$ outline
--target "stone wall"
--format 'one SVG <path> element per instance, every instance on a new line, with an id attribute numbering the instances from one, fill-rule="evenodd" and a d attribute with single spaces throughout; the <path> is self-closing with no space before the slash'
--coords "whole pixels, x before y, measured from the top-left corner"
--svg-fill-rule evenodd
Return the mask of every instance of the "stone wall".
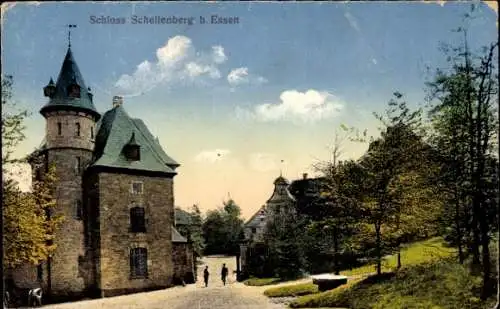
<path id="1" fill-rule="evenodd" d="M 90 162 L 92 154 L 90 151 L 79 149 L 49 149 L 48 154 L 49 164 L 55 163 L 58 182 L 56 193 L 57 205 L 53 213 L 55 215 L 63 215 L 63 220 L 56 233 L 55 243 L 57 247 L 50 263 L 50 272 L 51 280 L 50 289 L 53 295 L 77 294 L 81 293 L 85 290 L 85 286 L 81 269 L 79 265 L 81 262 L 81 257 L 85 255 L 84 231 L 84 224 L 82 218 L 77 218 L 77 202 L 83 207 L 82 182 L 82 172 L 85 166 Z M 79 171 L 76 166 L 76 157 L 79 157 L 82 165 Z"/>
<path id="2" fill-rule="evenodd" d="M 173 208 L 173 178 L 167 178 L 139 176 L 101 172 L 99 176 L 100 250 L 100 278 L 99 287 L 103 296 L 109 296 L 150 289 L 167 287 L 172 285 L 173 273 L 171 232 Z M 141 279 L 131 279 L 130 274 L 130 250 L 136 247 L 143 247 L 147 249 L 148 277 Z M 129 232 L 130 222 L 130 208 L 138 205 L 145 207 L 146 227 L 146 233 L 133 233 Z M 143 182 L 143 194 L 132 193 L 132 182 Z"/>
<path id="3" fill-rule="evenodd" d="M 91 150 L 94 148 L 95 138 L 95 123 L 91 116 L 87 115 L 86 113 L 69 111 L 61 111 L 57 112 L 54 112 L 47 115 L 46 126 L 46 140 L 48 148 L 63 147 L 81 148 Z M 80 136 L 77 135 L 77 122 L 80 126 Z M 61 123 L 61 135 L 58 131 L 58 123 Z"/>
<path id="4" fill-rule="evenodd" d="M 195 283 L 195 271 L 194 258 L 192 246 L 190 243 L 173 243 L 173 253 L 174 275 L 175 280 L 182 280 L 186 283 Z M 181 283 L 180 281 L 177 283 Z"/>

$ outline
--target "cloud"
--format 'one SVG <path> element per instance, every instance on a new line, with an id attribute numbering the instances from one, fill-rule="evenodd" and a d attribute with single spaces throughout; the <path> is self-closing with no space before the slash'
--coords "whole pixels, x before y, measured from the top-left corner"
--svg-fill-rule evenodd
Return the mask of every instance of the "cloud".
<path id="1" fill-rule="evenodd" d="M 200 162 L 204 162 L 213 163 L 217 162 L 230 155 L 231 151 L 227 149 L 216 149 L 212 150 L 206 150 L 201 152 L 195 156 L 195 161 Z"/>
<path id="2" fill-rule="evenodd" d="M 213 59 L 215 63 L 220 64 L 226 61 L 227 60 L 227 56 L 225 54 L 224 49 L 222 46 L 218 45 L 219 46 L 214 46 L 212 47 L 212 51 Z"/>
<path id="3" fill-rule="evenodd" d="M 244 84 L 260 84 L 265 83 L 268 81 L 264 77 L 255 75 L 249 74 L 248 69 L 247 67 L 242 67 L 234 69 L 228 74 L 227 79 L 230 85 L 235 86 L 241 85 Z"/>
<path id="4" fill-rule="evenodd" d="M 269 153 L 254 153 L 249 155 L 249 164 L 251 168 L 259 172 L 263 172 L 274 171 L 279 169 L 281 160 L 277 155 Z"/>
<path id="5" fill-rule="evenodd" d="M 135 94 L 141 94 L 149 91 L 160 85 L 170 85 L 173 83 L 181 81 L 192 81 L 204 77 L 211 79 L 221 79 L 221 73 L 217 67 L 226 61 L 227 57 L 222 46 L 212 46 L 211 50 L 207 52 L 196 50 L 191 39 L 185 36 L 176 36 L 169 39 L 164 45 L 156 50 L 156 59 L 152 62 L 145 60 L 138 65 L 133 73 L 121 75 L 114 85 L 122 95 L 127 96 Z"/>
<path id="6" fill-rule="evenodd" d="M 281 93 L 280 98 L 280 102 L 276 103 L 266 103 L 255 106 L 252 110 L 237 107 L 236 112 L 237 117 L 245 119 L 253 119 L 266 122 L 281 121 L 286 121 L 313 122 L 335 116 L 343 109 L 344 105 L 340 100 L 328 92 L 314 90 L 310 89 L 305 92 L 300 92 L 296 90 L 287 90 Z"/>

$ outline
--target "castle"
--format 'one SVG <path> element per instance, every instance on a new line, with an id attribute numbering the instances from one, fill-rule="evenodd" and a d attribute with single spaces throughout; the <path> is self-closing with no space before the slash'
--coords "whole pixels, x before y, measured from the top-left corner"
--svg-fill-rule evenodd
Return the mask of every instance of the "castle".
<path id="1" fill-rule="evenodd" d="M 141 119 L 133 118 L 125 111 L 122 98 L 114 97 L 112 108 L 102 115 L 96 110 L 91 89 L 86 86 L 69 45 L 56 84 L 52 79 L 43 90 L 48 101 L 39 111 L 46 120 L 45 137 L 40 147 L 28 157 L 34 179 L 42 179 L 51 164 L 55 165 L 57 178 L 56 193 L 57 204 L 53 212 L 65 217 L 56 233 L 55 242 L 57 246 L 55 253 L 37 267 L 26 265 L 15 270 L 11 275 L 15 285 L 21 288 L 41 287 L 53 297 L 104 297 L 172 286 L 176 281 L 189 283 L 194 280 L 194 259 L 190 241 L 181 235 L 174 227 L 174 201 L 173 182 L 179 164 L 167 155 Z"/>

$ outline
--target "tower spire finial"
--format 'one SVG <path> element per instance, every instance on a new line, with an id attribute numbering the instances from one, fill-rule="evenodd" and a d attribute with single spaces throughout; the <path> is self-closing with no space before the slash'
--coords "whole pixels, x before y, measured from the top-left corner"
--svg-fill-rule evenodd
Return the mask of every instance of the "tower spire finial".
<path id="1" fill-rule="evenodd" d="M 68 26 L 67 24 L 68 30 L 68 48 L 72 47 L 71 46 L 71 28 L 75 28 L 78 26 L 74 24 L 69 24 Z"/>
<path id="2" fill-rule="evenodd" d="M 280 177 L 282 177 L 282 172 L 284 160 L 283 159 L 279 162 L 281 163 L 280 170 Z"/>

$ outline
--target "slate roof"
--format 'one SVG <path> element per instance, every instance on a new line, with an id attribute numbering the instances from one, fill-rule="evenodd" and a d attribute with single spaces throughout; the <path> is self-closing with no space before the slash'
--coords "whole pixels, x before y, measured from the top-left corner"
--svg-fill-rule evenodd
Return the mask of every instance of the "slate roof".
<path id="1" fill-rule="evenodd" d="M 186 238 L 179 233 L 175 228 L 173 225 L 171 228 L 172 233 L 171 239 L 172 237 L 172 242 L 177 243 L 186 243 L 188 242 L 187 238 Z"/>
<path id="2" fill-rule="evenodd" d="M 41 108 L 40 113 L 43 114 L 52 110 L 65 109 L 82 110 L 88 112 L 93 115 L 95 119 L 99 119 L 100 115 L 93 104 L 91 96 L 78 67 L 72 53 L 71 48 L 68 49 L 62 65 L 56 84 L 55 83 L 56 89 L 54 96 L 50 98 L 48 103 Z M 69 85 L 73 82 L 74 79 L 80 87 L 80 98 L 73 98 L 68 96 L 67 89 Z"/>
<path id="3" fill-rule="evenodd" d="M 295 180 L 292 182 L 288 188 L 288 190 L 296 199 L 301 197 L 305 194 L 307 190 L 318 191 L 319 191 L 321 187 L 327 179 L 323 177 L 319 177 L 317 178 L 311 178 Z"/>
<path id="4" fill-rule="evenodd" d="M 265 205 L 264 205 L 243 225 L 246 227 L 250 227 L 259 226 L 259 221 L 255 220 L 258 216 L 266 216 L 266 212 Z"/>
<path id="5" fill-rule="evenodd" d="M 91 166 L 96 167 L 101 166 L 105 167 L 120 168 L 141 171 L 160 172 L 175 175 L 175 168 L 180 165 L 169 157 L 163 150 L 161 146 L 153 137 L 141 119 L 132 119 L 121 105 L 113 108 L 105 113 L 97 126 L 98 129 L 95 142 L 94 159 Z M 135 141 L 140 147 L 140 160 L 136 161 L 127 160 L 123 153 L 123 148 L 131 139 L 132 135 L 135 135 Z"/>

